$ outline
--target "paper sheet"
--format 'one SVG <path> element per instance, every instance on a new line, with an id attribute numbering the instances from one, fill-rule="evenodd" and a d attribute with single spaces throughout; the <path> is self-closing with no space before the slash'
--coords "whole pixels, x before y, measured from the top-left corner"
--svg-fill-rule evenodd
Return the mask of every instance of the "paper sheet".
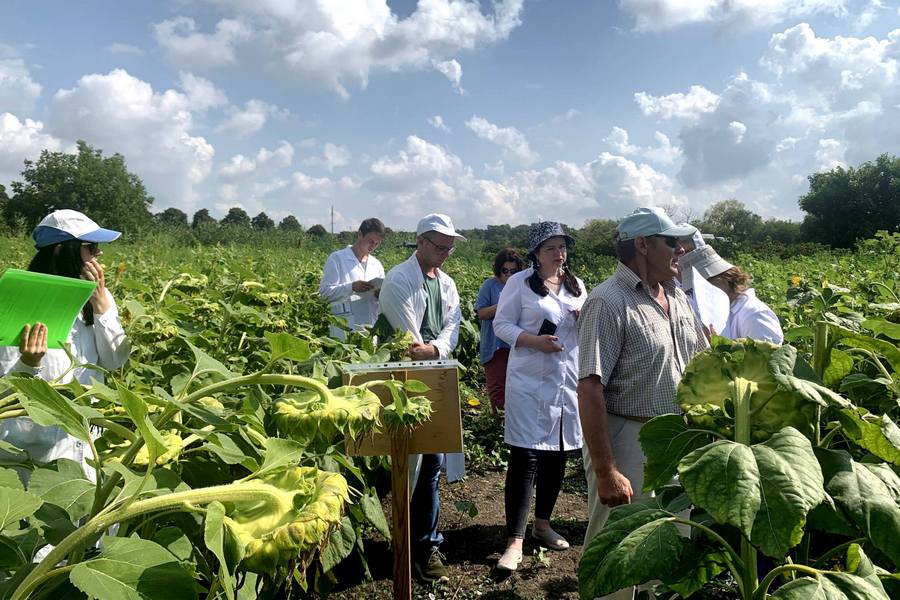
<path id="1" fill-rule="evenodd" d="M 696 268 L 692 267 L 693 294 L 698 308 L 699 317 L 703 325 L 707 327 L 712 326 L 714 333 L 721 335 L 727 323 L 730 311 L 730 302 L 726 293 L 710 283 L 700 275 Z"/>
<path id="2" fill-rule="evenodd" d="M 46 323 L 48 329 L 48 348 L 59 348 L 64 346 L 75 320 L 97 285 L 86 280 L 36 273 L 8 268 L 0 278 L 0 346 L 18 346 L 24 324 L 32 325 L 36 322 Z"/>

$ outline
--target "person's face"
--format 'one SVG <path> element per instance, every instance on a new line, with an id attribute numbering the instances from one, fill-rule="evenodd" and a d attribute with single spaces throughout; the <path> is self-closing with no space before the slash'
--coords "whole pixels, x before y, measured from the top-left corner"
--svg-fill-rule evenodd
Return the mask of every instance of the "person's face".
<path id="1" fill-rule="evenodd" d="M 364 235 L 357 231 L 357 243 L 359 248 L 367 255 L 373 253 L 379 246 L 383 240 L 383 236 L 376 233 L 368 233 Z"/>
<path id="2" fill-rule="evenodd" d="M 503 264 L 500 271 L 499 279 L 501 283 L 505 284 L 512 275 L 519 270 L 517 263 L 512 261 L 508 261 Z"/>
<path id="3" fill-rule="evenodd" d="M 654 280 L 661 281 L 668 280 L 678 275 L 677 261 L 685 252 L 678 238 L 663 236 L 650 236 L 645 239 L 647 254 L 648 277 Z"/>
<path id="4" fill-rule="evenodd" d="M 419 239 L 417 247 L 417 252 L 426 266 L 433 268 L 439 268 L 455 249 L 455 238 L 451 236 L 432 231 L 423 234 Z"/>
<path id="5" fill-rule="evenodd" d="M 708 279 L 708 282 L 724 292 L 729 298 L 729 300 L 733 302 L 736 299 L 737 295 L 731 288 L 727 281 L 723 277 L 719 276 L 715 276 Z"/>
<path id="6" fill-rule="evenodd" d="M 557 236 L 548 239 L 541 244 L 537 251 L 537 259 L 542 269 L 546 268 L 549 269 L 551 265 L 558 269 L 567 261 L 567 249 L 565 237 Z"/>
<path id="7" fill-rule="evenodd" d="M 82 262 L 88 262 L 94 258 L 99 258 L 103 253 L 99 245 L 99 244 L 86 242 L 81 244 L 81 254 Z"/>

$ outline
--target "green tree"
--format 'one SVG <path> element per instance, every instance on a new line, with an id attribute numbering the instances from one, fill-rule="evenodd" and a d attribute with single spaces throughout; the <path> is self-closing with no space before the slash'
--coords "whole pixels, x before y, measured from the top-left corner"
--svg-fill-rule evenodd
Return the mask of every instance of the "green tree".
<path id="1" fill-rule="evenodd" d="M 836 168 L 824 173 L 817 173 L 809 177 L 810 189 L 799 201 L 800 207 L 807 213 L 802 226 L 804 238 L 811 241 L 843 248 L 851 247 L 857 240 L 871 237 L 879 230 L 900 231 L 900 159 L 883 153 L 874 161 L 867 162 L 856 168 Z"/>
<path id="2" fill-rule="evenodd" d="M 133 231 L 153 223 L 149 208 L 154 200 L 147 192 L 139 177 L 127 170 L 124 157 L 118 154 L 103 158 L 101 150 L 93 148 L 80 139 L 77 143 L 77 155 L 43 150 L 37 162 L 26 160 L 22 175 L 23 181 L 14 181 L 11 185 L 14 195 L 7 205 L 6 220 L 10 223 L 20 218 L 27 229 L 31 229 L 46 215 L 53 210 L 67 208 L 83 212 L 105 227 L 126 231 Z"/>
<path id="3" fill-rule="evenodd" d="M 260 212 L 259 214 L 254 217 L 251 221 L 251 225 L 253 229 L 260 230 L 264 231 L 273 229 L 275 225 L 274 221 L 264 212 Z"/>
<path id="4" fill-rule="evenodd" d="M 770 241 L 779 243 L 785 245 L 792 245 L 801 241 L 801 223 L 792 221 L 776 219 L 768 219 L 762 223 L 757 232 L 757 236 L 760 241 Z"/>
<path id="5" fill-rule="evenodd" d="M 188 225 L 187 214 L 176 208 L 168 208 L 163 211 L 154 215 L 155 221 L 161 225 L 172 227 L 187 227 Z"/>
<path id="6" fill-rule="evenodd" d="M 279 224 L 277 228 L 283 231 L 302 231 L 302 226 L 295 216 L 291 215 L 287 215 Z"/>
<path id="7" fill-rule="evenodd" d="M 218 222 L 209 213 L 208 209 L 203 208 L 195 212 L 192 218 L 191 227 L 195 229 L 202 227 L 203 226 L 214 225 Z"/>
<path id="8" fill-rule="evenodd" d="M 222 226 L 231 226 L 249 228 L 251 224 L 251 219 L 244 209 L 237 207 L 231 207 L 228 212 L 221 222 Z"/>
<path id="9" fill-rule="evenodd" d="M 760 216 L 747 209 L 743 203 L 734 199 L 729 199 L 713 204 L 704 214 L 703 221 L 699 226 L 702 232 L 727 238 L 736 243 L 745 243 L 756 239 L 763 222 Z"/>
<path id="10" fill-rule="evenodd" d="M 326 236 L 328 232 L 323 226 L 319 224 L 315 224 L 308 229 L 307 232 L 310 236 L 321 238 Z"/>
<path id="11" fill-rule="evenodd" d="M 577 233 L 577 245 L 580 253 L 585 253 L 597 255 L 615 256 L 615 239 L 617 222 L 609 219 L 590 219 Z"/>

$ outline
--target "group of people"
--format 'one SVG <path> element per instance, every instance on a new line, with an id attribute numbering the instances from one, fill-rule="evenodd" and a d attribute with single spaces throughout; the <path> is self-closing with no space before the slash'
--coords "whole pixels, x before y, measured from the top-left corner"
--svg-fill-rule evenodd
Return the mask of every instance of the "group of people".
<path id="1" fill-rule="evenodd" d="M 675 391 L 690 357 L 708 347 L 709 329 L 699 318 L 691 297 L 695 272 L 728 295 L 731 315 L 721 335 L 762 339 L 781 344 L 783 337 L 777 317 L 749 288 L 749 275 L 720 257 L 693 225 L 676 225 L 661 209 L 640 208 L 618 221 L 616 242 L 617 266 L 613 275 L 590 292 L 570 268 L 568 256 L 575 242 L 558 222 L 542 222 L 531 226 L 525 257 L 512 248 L 500 251 L 493 260 L 493 275 L 481 285 L 474 307 L 481 324 L 480 355 L 493 412 L 503 415 L 506 443 L 510 449 L 504 497 L 507 537 L 497 568 L 514 571 L 521 561 L 532 497 L 537 495 L 531 536 L 550 549 L 565 550 L 570 542 L 551 528 L 550 519 L 563 482 L 567 453 L 581 448 L 588 485 L 589 522 L 585 545 L 602 529 L 610 508 L 641 496 L 644 458 L 637 438 L 641 425 L 654 416 L 678 412 Z M 353 244 L 329 255 L 318 292 L 350 329 L 385 319 L 392 328 L 412 334 L 411 360 L 447 359 L 456 347 L 461 319 L 460 298 L 454 280 L 440 268 L 464 240 L 447 215 L 434 213 L 423 217 L 417 224 L 415 250 L 408 259 L 387 271 L 373 254 L 385 237 L 385 225 L 375 217 L 362 221 Z M 126 362 L 131 350 L 113 298 L 105 286 L 99 244 L 114 241 L 121 234 L 101 227 L 78 211 L 58 210 L 45 217 L 33 232 L 37 253 L 29 266 L 30 271 L 94 281 L 96 288 L 74 323 L 64 349 L 48 343 L 46 325 L 24 324 L 19 347 L 0 347 L 0 375 L 22 371 L 49 381 L 103 381 L 103 374 L 87 366 L 71 368 L 70 352 L 78 364 L 118 369 Z M 424 581 L 446 579 L 447 571 L 441 551 L 439 479 L 445 456 L 436 454 L 415 457 L 410 515 L 414 571 Z M 39 463 L 65 457 L 82 463 L 89 477 L 93 477 L 82 443 L 55 426 L 43 427 L 22 416 L 0 423 L 0 438 L 26 451 Z M 332 326 L 332 335 L 343 339 L 347 328 Z M 626 598 L 629 589 L 614 598 Z"/>
<path id="2" fill-rule="evenodd" d="M 502 250 L 493 258 L 493 274 L 481 286 L 474 307 L 481 324 L 480 356 L 493 412 L 503 416 L 506 443 L 510 450 L 504 494 L 507 538 L 497 569 L 512 571 L 520 565 L 532 498 L 536 496 L 531 536 L 550 549 L 565 550 L 570 543 L 549 524 L 564 476 L 567 453 L 581 449 L 588 483 L 589 522 L 585 545 L 602 529 L 611 508 L 641 496 L 644 457 L 637 437 L 642 424 L 657 415 L 677 413 L 676 388 L 690 359 L 708 346 L 711 332 L 733 338 L 748 336 L 781 344 L 783 337 L 777 317 L 755 294 L 744 271 L 721 258 L 693 225 L 674 223 L 660 208 L 639 208 L 619 221 L 616 240 L 617 268 L 613 275 L 590 292 L 569 267 L 568 255 L 575 242 L 558 222 L 540 222 L 531 227 L 525 257 L 511 247 Z M 408 259 L 388 272 L 376 293 L 366 293 L 367 274 L 384 272 L 371 254 L 383 237 L 383 225 L 370 218 L 361 226 L 354 244 L 329 256 L 319 292 L 351 328 L 372 323 L 377 312 L 396 330 L 411 332 L 415 341 L 408 355 L 415 360 L 447 358 L 456 346 L 460 320 L 460 299 L 454 282 L 441 268 L 463 238 L 447 215 L 429 214 L 418 223 L 415 250 Z M 411 532 L 415 575 L 426 581 L 446 578 L 447 570 L 440 550 L 438 483 L 443 457 L 433 455 L 418 457 L 419 470 L 411 502 Z M 731 312 L 724 331 L 718 333 L 700 321 L 693 295 L 694 272 L 727 294 Z M 629 598 L 634 590 L 622 590 L 609 598 Z M 353 310 L 354 303 L 367 303 L 367 309 Z"/>

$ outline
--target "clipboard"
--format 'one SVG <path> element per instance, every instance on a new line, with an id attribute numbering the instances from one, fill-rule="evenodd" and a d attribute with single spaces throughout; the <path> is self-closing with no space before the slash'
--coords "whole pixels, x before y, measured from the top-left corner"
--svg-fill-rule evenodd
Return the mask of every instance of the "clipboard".
<path id="1" fill-rule="evenodd" d="M 0 346 L 19 346 L 22 329 L 25 324 L 33 325 L 36 321 L 44 323 L 48 326 L 48 348 L 63 348 L 65 344 L 75 320 L 96 287 L 95 282 L 74 278 L 57 276 L 14 269 L 7 269 L 0 278 Z"/>

